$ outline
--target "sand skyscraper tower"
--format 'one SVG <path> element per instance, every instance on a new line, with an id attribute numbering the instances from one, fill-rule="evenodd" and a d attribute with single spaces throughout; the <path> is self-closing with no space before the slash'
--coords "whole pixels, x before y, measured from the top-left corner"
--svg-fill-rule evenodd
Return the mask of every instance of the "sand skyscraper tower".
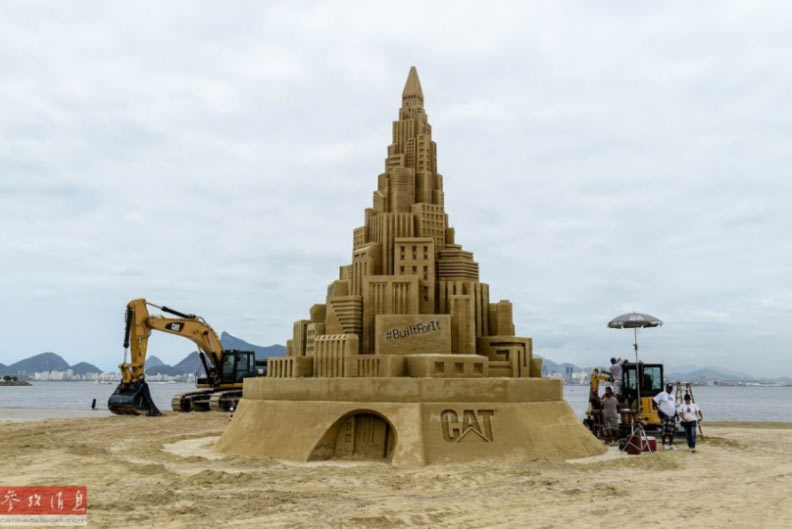
<path id="1" fill-rule="evenodd" d="M 424 97 L 417 71 L 412 67 L 406 80 L 383 171 L 378 177 L 371 207 L 365 210 L 363 225 L 354 229 L 351 264 L 340 266 L 339 277 L 328 286 L 325 301 L 310 308 L 309 317 L 294 323 L 285 358 L 270 358 L 267 379 L 246 379 L 243 398 L 232 423 L 218 443 L 219 450 L 301 460 L 340 457 L 387 459 L 402 465 L 487 458 L 516 458 L 558 454 L 580 456 L 601 452 L 601 445 L 583 428 L 563 399 L 561 381 L 541 379 L 541 360 L 533 356 L 531 338 L 515 336 L 511 302 L 490 300 L 489 286 L 479 281 L 479 264 L 457 242 L 444 207 L 443 178 L 437 167 L 437 150 L 424 106 Z"/>

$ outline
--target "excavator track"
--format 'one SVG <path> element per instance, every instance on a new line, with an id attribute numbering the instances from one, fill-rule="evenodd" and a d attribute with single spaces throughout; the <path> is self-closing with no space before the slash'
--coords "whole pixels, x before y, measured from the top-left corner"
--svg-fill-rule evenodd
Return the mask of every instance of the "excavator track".
<path id="1" fill-rule="evenodd" d="M 201 391 L 197 391 L 178 393 L 173 396 L 171 404 L 173 411 L 180 412 L 203 411 L 209 411 L 209 403 L 213 390 L 203 390 Z"/>
<path id="2" fill-rule="evenodd" d="M 242 389 L 232 389 L 230 390 L 219 390 L 213 393 L 212 394 L 209 400 L 209 409 L 212 411 L 219 411 L 226 412 L 235 410 L 238 404 L 239 399 L 242 397 Z"/>

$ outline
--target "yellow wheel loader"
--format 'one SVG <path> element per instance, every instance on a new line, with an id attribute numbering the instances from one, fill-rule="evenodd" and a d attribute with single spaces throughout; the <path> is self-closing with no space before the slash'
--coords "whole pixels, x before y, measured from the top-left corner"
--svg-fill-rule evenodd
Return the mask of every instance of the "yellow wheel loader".
<path id="1" fill-rule="evenodd" d="M 266 375 L 266 358 L 257 362 L 253 351 L 224 350 L 217 334 L 203 319 L 193 314 L 186 314 L 164 306 L 158 306 L 141 298 L 130 301 L 127 306 L 124 345 L 124 361 L 120 366 L 122 381 L 108 401 L 108 407 L 112 413 L 156 416 L 161 414 L 151 396 L 144 374 L 148 341 L 152 330 L 183 336 L 197 345 L 206 376 L 196 379 L 196 390 L 175 395 L 172 400 L 172 410 L 182 412 L 195 411 L 227 411 L 235 408 L 241 396 L 243 378 Z M 175 316 L 175 318 L 149 314 L 148 305 Z M 127 351 L 130 355 L 127 363 Z"/>

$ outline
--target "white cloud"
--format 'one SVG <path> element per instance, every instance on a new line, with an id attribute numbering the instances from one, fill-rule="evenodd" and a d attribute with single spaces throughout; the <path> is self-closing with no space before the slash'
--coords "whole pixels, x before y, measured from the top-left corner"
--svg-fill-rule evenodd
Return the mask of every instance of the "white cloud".
<path id="1" fill-rule="evenodd" d="M 123 303 L 139 295 L 204 315 L 213 325 L 259 343 L 284 342 L 294 320 L 323 298 L 325 285 L 350 258 L 352 228 L 360 225 L 382 164 L 408 66 L 418 65 L 446 187 L 447 208 L 459 240 L 475 253 L 495 298 L 512 299 L 519 331 L 534 337 L 537 353 L 589 365 L 630 348 L 630 336 L 603 327 L 609 318 L 628 310 L 641 310 L 665 319 L 666 325 L 642 336 L 642 351 L 670 362 L 711 364 L 758 373 L 792 374 L 784 362 L 790 341 L 788 275 L 792 257 L 789 168 L 791 15 L 782 3 L 546 4 L 460 2 L 409 6 L 341 2 L 287 5 L 154 3 L 129 5 L 94 3 L 44 4 L 6 4 L 0 25 L 0 279 L 3 364 L 46 349 L 111 367 L 119 357 Z M 164 360 L 173 360 L 190 348 L 166 341 Z"/>

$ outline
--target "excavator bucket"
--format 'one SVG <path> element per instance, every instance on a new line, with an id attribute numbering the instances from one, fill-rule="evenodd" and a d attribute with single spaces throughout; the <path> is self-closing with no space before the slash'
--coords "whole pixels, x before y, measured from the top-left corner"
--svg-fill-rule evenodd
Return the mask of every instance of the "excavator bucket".
<path id="1" fill-rule="evenodd" d="M 116 389 L 109 399 L 108 403 L 108 407 L 110 411 L 116 414 L 123 414 L 136 415 L 145 414 L 149 416 L 157 416 L 161 415 L 150 394 L 149 387 L 145 381 L 140 380 L 129 383 L 121 383 Z"/>

